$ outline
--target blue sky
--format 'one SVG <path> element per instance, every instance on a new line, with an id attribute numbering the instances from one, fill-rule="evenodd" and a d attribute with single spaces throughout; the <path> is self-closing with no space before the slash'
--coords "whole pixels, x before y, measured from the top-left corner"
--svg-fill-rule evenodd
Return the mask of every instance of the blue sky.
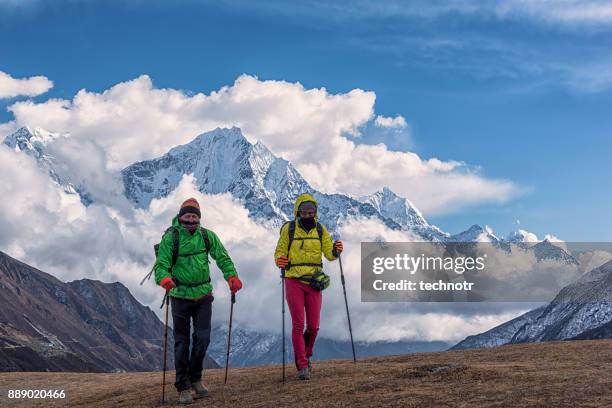
<path id="1" fill-rule="evenodd" d="M 172 2 L 60 1 L 49 5 L 36 1 L 16 2 L 0 0 L 0 70 L 16 77 L 44 75 L 54 81 L 55 87 L 35 100 L 53 97 L 70 98 L 82 87 L 96 92 L 146 73 L 159 86 L 206 93 L 232 83 L 243 72 L 260 78 L 301 82 L 306 88 L 325 87 L 334 94 L 359 88 L 376 92 L 376 113 L 387 116 L 403 115 L 411 129 L 395 135 L 365 128 L 360 143 L 385 143 L 392 149 L 414 151 L 424 158 L 435 157 L 445 160 L 460 160 L 479 167 L 485 176 L 512 180 L 527 191 L 503 204 L 481 204 L 450 214 L 427 217 L 446 231 L 459 232 L 473 223 L 489 224 L 502 235 L 517 228 L 516 219 L 525 228 L 538 234 L 552 233 L 566 241 L 607 241 L 612 239 L 611 192 L 612 66 L 612 16 L 605 4 L 587 1 L 589 7 L 529 7 L 518 1 L 489 2 L 487 6 L 458 2 L 332 2 L 303 2 L 299 9 L 282 2 L 269 3 L 184 1 L 178 6 Z M 12 119 L 4 109 L 16 99 L 1 100 L 0 121 Z"/>

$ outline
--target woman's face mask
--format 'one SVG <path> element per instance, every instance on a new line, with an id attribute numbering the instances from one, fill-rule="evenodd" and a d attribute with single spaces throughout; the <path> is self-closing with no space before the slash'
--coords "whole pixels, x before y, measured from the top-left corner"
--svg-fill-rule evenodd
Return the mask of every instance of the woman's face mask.
<path id="1" fill-rule="evenodd" d="M 302 226 L 308 230 L 313 229 L 316 225 L 315 217 L 316 215 L 316 206 L 310 202 L 306 202 L 299 206 L 298 213 Z"/>
<path id="2" fill-rule="evenodd" d="M 306 217 L 300 217 L 300 221 L 303 227 L 309 230 L 315 227 L 316 226 L 316 222 L 314 218 L 315 217 L 310 217 L 304 218 Z"/>

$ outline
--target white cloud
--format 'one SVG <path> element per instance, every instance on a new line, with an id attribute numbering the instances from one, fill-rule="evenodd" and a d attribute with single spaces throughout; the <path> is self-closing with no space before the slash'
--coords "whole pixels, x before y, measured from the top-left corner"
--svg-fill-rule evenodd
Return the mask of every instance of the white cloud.
<path id="1" fill-rule="evenodd" d="M 500 307 L 494 304 L 429 303 L 379 302 L 361 302 L 361 242 L 372 242 L 378 240 L 389 242 L 404 242 L 416 239 L 409 232 L 392 230 L 376 220 L 352 219 L 341 226 L 339 233 L 345 244 L 345 250 L 342 255 L 347 294 L 354 332 L 357 339 L 369 341 L 386 340 L 392 341 L 407 340 L 447 341 L 452 342 L 461 340 L 468 335 L 482 332 L 511 319 L 525 312 L 525 305 L 508 303 Z M 325 262 L 325 268 L 332 280 L 330 287 L 324 292 L 322 315 L 321 336 L 346 339 L 348 335 L 347 323 L 338 262 Z"/>
<path id="2" fill-rule="evenodd" d="M 44 76 L 35 76 L 27 78 L 17 79 L 2 71 L 0 71 L 0 99 L 5 98 L 10 98 L 18 96 L 35 96 L 43 94 L 53 87 L 53 82 Z"/>
<path id="3" fill-rule="evenodd" d="M 612 22 L 612 5 L 609 1 L 601 0 L 566 0 L 562 1 L 552 0 L 541 0 L 537 1 L 527 0 L 502 0 L 493 3 L 493 7 L 492 11 L 502 18 L 509 18 L 526 17 L 535 20 L 564 24 L 589 23 L 604 24 Z"/>
<path id="4" fill-rule="evenodd" d="M 132 162 L 161 155 L 174 145 L 189 142 L 196 134 L 221 126 L 240 126 L 249 138 L 261 140 L 274 151 L 292 160 L 315 186 L 325 190 L 357 193 L 370 192 L 387 184 L 431 211 L 491 199 L 505 199 L 517 190 L 511 183 L 483 178 L 460 161 L 424 160 L 414 153 L 389 151 L 384 145 L 369 146 L 357 144 L 344 135 L 358 133 L 363 124 L 374 121 L 375 94 L 357 89 L 345 94 L 330 94 L 324 89 L 305 89 L 301 84 L 278 81 L 263 81 L 243 75 L 234 84 L 207 95 L 197 94 L 190 96 L 176 90 L 154 88 L 149 77 L 143 76 L 131 81 L 121 83 L 101 93 L 81 91 L 71 101 L 54 99 L 41 103 L 25 101 L 10 105 L 16 120 L 3 125 L 6 130 L 28 124 L 71 134 L 53 146 L 53 153 L 65 166 L 62 170 L 91 187 L 104 199 L 86 208 L 73 196 L 61 192 L 28 156 L 1 147 L 2 178 L 10 180 L 0 192 L 5 199 L 2 209 L 0 243 L 11 254 L 65 280 L 85 278 L 123 282 L 137 298 L 157 311 L 161 291 L 150 282 L 143 286 L 137 285 L 153 262 L 152 245 L 157 242 L 183 199 L 193 196 L 200 200 L 205 225 L 218 233 L 232 255 L 247 289 L 239 295 L 235 321 L 249 329 L 278 331 L 278 321 L 261 316 L 274 316 L 278 308 L 280 292 L 278 274 L 271 258 L 278 234 L 249 219 L 247 210 L 229 195 L 209 196 L 197 192 L 191 176 L 186 176 L 177 189 L 167 197 L 152 201 L 149 208 L 136 211 L 115 195 L 117 186 L 116 171 Z M 404 339 L 418 338 L 456 340 L 464 331 L 439 330 L 435 318 L 427 320 L 417 313 L 406 314 L 405 305 L 360 304 L 359 244 L 363 239 L 410 240 L 408 233 L 393 231 L 374 220 L 353 220 L 345 225 L 340 233 L 348 245 L 344 258 L 351 309 L 356 316 L 355 329 L 357 339 L 377 339 L 388 335 Z M 334 282 L 325 298 L 323 334 L 335 338 L 345 337 L 345 317 L 336 263 L 326 266 Z M 221 322 L 226 316 L 227 290 L 219 272 L 213 267 L 213 280 L 216 296 L 214 319 Z M 399 329 L 390 321 L 374 334 L 367 324 L 385 313 L 404 316 L 409 323 Z M 418 306 L 441 319 L 449 319 L 452 312 Z M 474 328 L 473 313 L 452 321 L 465 320 L 465 333 Z M 491 311 L 488 325 L 506 319 Z M 87 243 L 87 253 L 83 254 L 83 243 Z"/>
<path id="5" fill-rule="evenodd" d="M 516 311 L 496 314 L 478 314 L 471 316 L 464 316 L 447 312 L 403 313 L 373 313 L 359 317 L 364 320 L 360 327 L 365 333 L 361 334 L 369 341 L 386 341 L 413 340 L 458 342 L 470 335 L 484 332 L 496 326 L 512 319 L 526 311 Z"/>
<path id="6" fill-rule="evenodd" d="M 358 134 L 364 125 L 373 121 L 393 126 L 405 124 L 403 117 L 387 118 L 374 115 L 375 93 L 358 89 L 342 94 L 331 94 L 324 88 L 306 89 L 301 84 L 282 81 L 261 81 L 249 75 L 240 76 L 232 86 L 226 86 L 208 95 L 197 93 L 191 96 L 178 90 L 155 88 L 148 76 L 144 75 L 136 79 L 120 83 L 101 93 L 80 90 L 71 101 L 54 99 L 39 103 L 20 101 L 9 107 L 18 125 L 38 126 L 57 132 L 70 132 L 73 138 L 100 146 L 106 158 L 106 168 L 116 171 L 136 161 L 160 156 L 177 144 L 187 143 L 199 133 L 219 127 L 238 126 L 252 140 L 262 140 L 273 152 L 291 160 L 314 187 L 326 192 L 342 192 L 359 196 L 373 192 L 385 184 L 409 199 L 426 214 L 454 211 L 466 205 L 485 202 L 503 202 L 521 192 L 515 184 L 507 180 L 489 179 L 479 174 L 476 168 L 455 160 L 424 159 L 411 152 L 392 151 L 382 144 L 373 146 L 355 143 L 349 136 Z"/>
<path id="7" fill-rule="evenodd" d="M 389 128 L 403 128 L 407 127 L 407 122 L 406 124 L 405 118 L 398 114 L 395 118 L 385 117 L 380 115 L 375 118 L 375 123 L 377 126 Z"/>
<path id="8" fill-rule="evenodd" d="M 558 247 L 569 253 L 569 250 L 565 241 L 551 234 L 546 234 L 544 238 L 544 240 L 546 240 Z"/>
<path id="9" fill-rule="evenodd" d="M 436 18 L 456 15 L 471 16 L 488 19 L 493 18 L 504 20 L 525 20 L 536 24 L 543 23 L 564 26 L 580 24 L 606 24 L 612 21 L 612 6 L 608 0 L 492 0 L 479 2 L 464 0 L 431 1 L 425 0 L 408 2 L 401 0 L 382 0 L 375 2 L 364 0 L 325 2 L 313 0 L 306 0 L 290 7 L 280 1 L 271 1 L 260 4 L 241 0 L 230 0 L 225 3 L 241 7 L 250 7 L 273 13 L 282 13 L 294 17 L 298 7 L 300 16 L 306 15 L 341 21 L 346 20 L 387 17 Z"/>
<path id="10" fill-rule="evenodd" d="M 612 259 L 612 253 L 605 250 L 595 250 L 582 253 L 581 252 L 578 256 L 581 272 L 588 272 L 592 270 L 601 266 Z"/>
<path id="11" fill-rule="evenodd" d="M 0 202 L 0 248 L 11 255 L 65 281 L 84 278 L 96 279 L 106 282 L 120 281 L 143 303 L 158 313 L 162 290 L 151 281 L 142 286 L 138 284 L 154 262 L 152 246 L 157 243 L 184 199 L 194 197 L 200 202 L 204 225 L 217 233 L 228 250 L 244 283 L 244 290 L 239 293 L 235 313 L 235 325 L 261 331 L 278 332 L 280 285 L 279 274 L 272 257 L 279 231 L 269 230 L 250 219 L 245 208 L 228 194 L 218 195 L 204 195 L 198 192 L 192 176 L 185 176 L 175 191 L 165 198 L 153 200 L 149 208 L 135 210 L 131 213 L 121 213 L 105 205 L 94 204 L 88 207 L 83 206 L 76 196 L 63 193 L 36 164 L 30 157 L 0 145 L 0 170 L 4 180 L 0 185 L 0 195 L 5 198 Z M 359 242 L 364 239 L 406 240 L 411 238 L 406 232 L 392 231 L 376 220 L 351 220 L 342 227 L 341 234 L 345 242 L 344 269 L 356 340 L 390 340 L 409 339 L 454 341 L 475 331 L 482 331 L 507 319 L 508 311 L 491 310 L 483 315 L 463 314 L 429 305 L 412 306 L 407 310 L 406 305 L 381 303 L 367 304 L 360 302 Z M 334 338 L 346 338 L 346 319 L 337 263 L 325 263 L 327 272 L 331 275 L 333 284 L 324 294 L 322 335 Z M 229 292 L 220 272 L 211 260 L 215 298 L 213 320 L 218 323 L 227 321 Z M 440 321 L 449 322 L 441 326 Z"/>
<path id="12" fill-rule="evenodd" d="M 257 315 L 265 316 L 272 304 L 278 304 L 273 289 L 278 277 L 272 256 L 278 235 L 277 231 L 269 231 L 253 222 L 248 216 L 248 211 L 228 194 L 211 196 L 197 192 L 192 176 L 185 176 L 177 189 L 167 197 L 153 201 L 148 209 L 141 209 L 125 214 L 105 205 L 94 204 L 87 207 L 83 206 L 75 195 L 67 194 L 57 187 L 29 156 L 12 151 L 4 146 L 0 146 L 0 170 L 4 180 L 0 185 L 0 195 L 5 198 L 0 203 L 0 248 L 8 254 L 55 276 L 64 281 L 87 278 L 108 282 L 119 281 L 126 285 L 136 298 L 156 311 L 163 292 L 152 280 L 140 287 L 139 283 L 154 263 L 153 248 L 177 212 L 181 202 L 190 197 L 196 197 L 201 205 L 204 225 L 217 233 L 229 251 L 248 290 L 241 293 L 239 299 L 244 311 L 254 315 L 244 316 L 245 322 Z M 228 296 L 227 286 L 211 258 L 213 284 L 215 288 L 215 297 L 221 301 Z M 223 313 L 218 313 L 216 318 L 222 318 Z"/>
<path id="13" fill-rule="evenodd" d="M 539 240 L 536 234 L 529 231 L 523 229 L 519 229 L 518 231 L 523 237 L 523 241 L 521 242 L 530 243 L 535 243 L 539 242 Z"/>
<path id="14" fill-rule="evenodd" d="M 316 16 L 335 20 L 358 19 L 377 17 L 418 17 L 433 18 L 456 14 L 489 18 L 493 17 L 505 20 L 525 20 L 563 25 L 583 23 L 592 24 L 605 24 L 612 21 L 612 5 L 606 0 L 494 0 L 479 2 L 464 0 L 429 1 L 425 0 L 408 2 L 401 0 L 382 0 L 375 2 L 360 0 L 325 2 L 314 0 L 307 0 L 288 6 L 286 2 L 275 0 L 264 2 L 254 2 L 242 0 L 226 0 L 224 4 L 242 8 L 246 7 L 273 13 L 282 13 L 290 16 L 301 15 Z M 0 0 L 0 7 L 10 8 L 36 7 L 43 3 L 39 0 Z"/>
<path id="15" fill-rule="evenodd" d="M 18 128 L 17 124 L 13 121 L 12 121 L 4 123 L 0 123 L 0 140 L 4 140 L 4 138 L 18 129 Z"/>
<path id="16" fill-rule="evenodd" d="M 605 91 L 612 86 L 612 59 L 607 58 L 605 59 L 594 59 L 594 61 L 587 61 L 581 64 L 562 63 L 553 64 L 549 69 L 559 72 L 563 79 L 571 89 L 578 91 L 593 92 L 595 93 Z"/>

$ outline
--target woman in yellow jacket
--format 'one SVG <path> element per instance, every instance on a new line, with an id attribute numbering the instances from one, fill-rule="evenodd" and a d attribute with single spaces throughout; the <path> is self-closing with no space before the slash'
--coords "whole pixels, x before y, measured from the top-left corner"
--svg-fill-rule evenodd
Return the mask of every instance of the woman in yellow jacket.
<path id="1" fill-rule="evenodd" d="M 319 326 L 322 301 L 322 289 L 311 286 L 309 282 L 312 277 L 322 272 L 322 254 L 330 261 L 336 260 L 343 249 L 342 241 L 333 241 L 326 227 L 317 221 L 317 201 L 309 194 L 302 194 L 297 198 L 294 208 L 295 220 L 285 223 L 281 229 L 280 236 L 275 252 L 276 265 L 285 270 L 284 279 L 286 299 L 292 319 L 292 340 L 298 376 L 302 381 L 310 378 L 311 367 L 310 360 Z M 306 316 L 306 330 L 304 331 L 304 318 Z"/>

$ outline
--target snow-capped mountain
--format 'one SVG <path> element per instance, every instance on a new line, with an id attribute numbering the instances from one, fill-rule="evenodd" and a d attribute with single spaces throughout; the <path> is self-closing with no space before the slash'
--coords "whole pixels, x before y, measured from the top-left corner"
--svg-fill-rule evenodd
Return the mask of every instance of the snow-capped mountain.
<path id="1" fill-rule="evenodd" d="M 581 277 L 578 281 L 563 288 L 555 298 L 547 306 L 536 309 L 481 334 L 467 338 L 453 347 L 454 349 L 484 347 L 490 347 L 512 343 L 536 342 L 558 340 L 598 338 L 611 335 L 612 317 L 612 260 L 603 265 L 590 271 Z"/>
<path id="2" fill-rule="evenodd" d="M 277 227 L 293 217 L 293 204 L 298 195 L 306 192 L 312 194 L 319 202 L 319 218 L 333 233 L 344 220 L 352 216 L 360 216 L 379 219 L 391 229 L 410 231 L 427 241 L 474 242 L 489 242 L 506 249 L 510 248 L 510 243 L 519 244 L 528 241 L 532 238 L 527 231 L 520 230 L 504 238 L 499 238 L 489 226 L 472 225 L 468 230 L 452 235 L 427 222 L 418 209 L 407 199 L 399 196 L 385 186 L 379 191 L 356 199 L 346 194 L 325 194 L 314 189 L 290 162 L 276 156 L 261 142 L 250 143 L 238 127 L 229 129 L 217 129 L 201 134 L 189 143 L 175 147 L 159 158 L 135 163 L 122 170 L 121 174 L 127 198 L 138 207 L 143 208 L 148 206 L 152 199 L 166 196 L 176 188 L 184 174 L 194 174 L 200 192 L 209 194 L 230 193 L 236 198 L 241 199 L 253 218 Z M 3 143 L 17 151 L 23 152 L 36 158 L 40 166 L 47 171 L 52 179 L 68 193 L 78 194 L 84 204 L 89 205 L 93 199 L 86 186 L 72 181 L 49 152 L 49 146 L 56 140 L 69 136 L 50 132 L 40 128 L 23 127 L 7 137 Z M 552 248 L 552 252 L 560 250 Z"/>
<path id="3" fill-rule="evenodd" d="M 491 227 L 487 225 L 483 227 L 477 224 L 473 224 L 468 230 L 450 236 L 448 241 L 457 242 L 475 242 L 498 243 L 503 241 L 495 235 Z"/>
<path id="4" fill-rule="evenodd" d="M 392 190 L 385 186 L 382 190 L 366 196 L 361 197 L 359 200 L 364 203 L 369 203 L 383 216 L 396 221 L 404 229 L 418 232 L 422 236 L 433 241 L 444 241 L 451 235 L 442 231 L 436 226 L 429 224 L 417 208 L 407 199 L 396 195 Z"/>
<path id="5" fill-rule="evenodd" d="M 539 241 L 536 235 L 530 232 L 523 229 L 519 229 L 510 233 L 505 239 L 507 242 L 521 246 L 526 247 Z"/>
<path id="6" fill-rule="evenodd" d="M 61 134 L 49 132 L 41 128 L 34 128 L 33 130 L 28 127 L 22 127 L 5 138 L 4 144 L 13 149 L 19 151 L 24 151 L 44 161 L 48 159 L 48 158 L 44 150 L 47 145 L 63 135 L 59 135 Z"/>
<path id="7" fill-rule="evenodd" d="M 547 239 L 545 239 L 531 247 L 538 261 L 546 260 L 546 259 L 550 260 L 561 261 L 571 264 L 578 265 L 579 263 L 576 259 L 558 244 L 553 243 Z"/>
<path id="8" fill-rule="evenodd" d="M 293 217 L 294 200 L 302 193 L 311 193 L 319 203 L 319 218 L 333 232 L 346 217 L 355 216 L 373 217 L 379 219 L 392 229 L 410 229 L 426 239 L 445 236 L 437 227 L 429 225 L 415 208 L 406 200 L 399 197 L 388 189 L 365 198 L 361 201 L 343 194 L 327 194 L 316 191 L 287 160 L 277 157 L 261 142 L 251 143 L 245 138 L 240 129 L 235 127 L 230 129 L 217 129 L 200 135 L 188 144 L 175 147 L 162 157 L 133 164 L 122 171 L 126 196 L 137 206 L 146 208 L 152 199 L 165 196 L 175 189 L 183 175 L 193 173 L 199 190 L 204 193 L 213 194 L 229 192 L 236 198 L 242 200 L 254 219 L 270 222 L 277 227 Z"/>
<path id="9" fill-rule="evenodd" d="M 69 137 L 69 135 L 50 132 L 39 127 L 34 128 L 26 127 L 22 127 L 5 138 L 3 143 L 10 148 L 18 152 L 22 152 L 35 158 L 39 166 L 49 173 L 50 178 L 68 194 L 78 194 L 82 202 L 86 205 L 91 204 L 92 200 L 90 194 L 86 191 L 85 187 L 73 182 L 70 177 L 64 174 L 60 170 L 56 159 L 53 155 L 49 153 L 49 146 L 60 138 Z"/>
<path id="10" fill-rule="evenodd" d="M 501 238 L 496 235 L 491 227 L 487 226 L 483 227 L 475 223 L 467 230 L 460 233 L 449 236 L 445 242 L 470 243 L 489 243 L 498 248 L 508 253 L 512 253 L 517 247 L 523 251 L 532 251 L 538 261 L 549 260 L 561 261 L 568 264 L 579 265 L 578 260 L 566 250 L 562 242 L 553 242 L 548 237 L 543 240 L 538 240 L 536 235 L 525 230 L 519 230 L 511 233 L 505 238 Z"/>

